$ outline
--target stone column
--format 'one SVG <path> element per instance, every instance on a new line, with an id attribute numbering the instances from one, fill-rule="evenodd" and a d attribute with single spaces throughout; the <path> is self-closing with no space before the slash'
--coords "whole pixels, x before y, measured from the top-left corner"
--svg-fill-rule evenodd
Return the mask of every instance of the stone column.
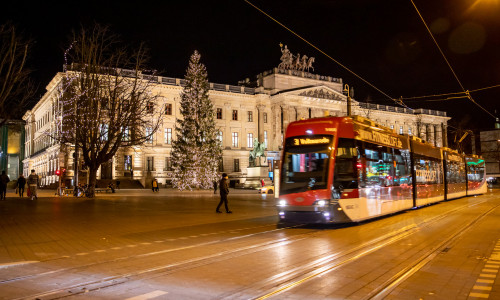
<path id="1" fill-rule="evenodd" d="M 444 123 L 441 124 L 442 130 L 442 141 L 443 147 L 448 147 L 447 132 L 447 125 Z"/>
<path id="2" fill-rule="evenodd" d="M 256 106 L 257 110 L 257 126 L 258 124 L 257 130 L 258 128 L 257 137 L 259 141 L 259 142 L 263 142 L 263 130 L 264 126 L 263 119 L 263 115 L 265 108 L 265 106 L 261 104 L 259 104 Z"/>

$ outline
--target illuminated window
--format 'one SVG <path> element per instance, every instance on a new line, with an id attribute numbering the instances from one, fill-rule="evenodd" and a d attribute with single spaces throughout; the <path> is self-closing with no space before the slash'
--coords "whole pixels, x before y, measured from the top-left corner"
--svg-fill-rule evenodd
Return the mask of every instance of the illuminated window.
<path id="1" fill-rule="evenodd" d="M 127 171 L 131 171 L 132 169 L 132 156 L 130 155 L 125 155 L 124 158 L 124 169 Z"/>
<path id="2" fill-rule="evenodd" d="M 410 126 L 408 129 L 408 134 L 411 135 L 412 135 L 412 129 Z"/>
<path id="3" fill-rule="evenodd" d="M 166 128 L 164 134 L 164 143 L 170 145 L 172 144 L 172 128 Z"/>
<path id="4" fill-rule="evenodd" d="M 248 133 L 247 136 L 247 146 L 248 148 L 252 148 L 254 147 L 253 142 L 253 133 Z"/>
<path id="5" fill-rule="evenodd" d="M 399 134 L 403 134 L 403 126 L 400 126 Z"/>
<path id="6" fill-rule="evenodd" d="M 268 147 L 268 140 L 267 131 L 264 131 L 264 141 L 265 149 L 269 148 Z"/>
<path id="7" fill-rule="evenodd" d="M 220 129 L 217 133 L 217 140 L 220 142 L 221 146 L 223 142 L 223 134 L 221 130 Z"/>
<path id="8" fill-rule="evenodd" d="M 233 110 L 232 113 L 232 120 L 236 120 L 234 121 L 238 120 L 238 112 L 237 110 Z"/>
<path id="9" fill-rule="evenodd" d="M 222 119 L 222 108 L 217 108 L 216 111 L 216 118 L 218 119 Z"/>
<path id="10" fill-rule="evenodd" d="M 153 135 L 152 133 L 153 131 L 151 127 L 146 127 L 146 143 L 152 143 L 153 141 Z"/>
<path id="11" fill-rule="evenodd" d="M 237 132 L 233 132 L 232 135 L 232 147 L 236 147 L 234 148 L 238 147 L 239 142 L 238 139 L 238 134 Z"/>

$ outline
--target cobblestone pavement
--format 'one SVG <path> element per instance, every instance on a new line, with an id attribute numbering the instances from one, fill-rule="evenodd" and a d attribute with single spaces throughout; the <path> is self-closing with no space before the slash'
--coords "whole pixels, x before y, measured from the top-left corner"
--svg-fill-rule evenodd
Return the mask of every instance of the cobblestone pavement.
<path id="1" fill-rule="evenodd" d="M 281 299 L 367 299 L 373 297 L 393 299 L 500 299 L 500 287 L 496 278 L 500 265 L 500 204 L 499 193 L 490 193 L 484 196 L 463 198 L 359 224 L 344 226 L 278 228 L 274 197 L 249 190 L 230 190 L 229 201 L 232 214 L 217 214 L 214 210 L 220 198 L 211 191 L 179 192 L 163 188 L 158 194 L 148 190 L 119 190 L 114 194 L 100 194 L 94 199 L 55 196 L 53 191 L 41 190 L 38 200 L 21 199 L 10 190 L 5 201 L 0 201 L 0 299 L 57 299 L 64 297 L 92 299 L 251 299 L 259 297 Z"/>

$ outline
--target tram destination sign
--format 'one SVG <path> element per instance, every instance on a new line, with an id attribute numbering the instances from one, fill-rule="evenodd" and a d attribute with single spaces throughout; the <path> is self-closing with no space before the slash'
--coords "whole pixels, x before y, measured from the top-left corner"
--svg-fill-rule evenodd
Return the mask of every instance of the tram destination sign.
<path id="1" fill-rule="evenodd" d="M 313 145 L 330 144 L 332 140 L 332 136 L 298 136 L 300 137 L 295 137 L 287 139 L 287 144 L 290 146 L 304 146 Z"/>
<path id="2" fill-rule="evenodd" d="M 367 130 L 360 128 L 358 129 L 359 135 L 357 139 L 374 142 L 377 143 L 386 145 L 391 147 L 402 148 L 403 144 L 400 138 L 383 132 L 380 132 L 372 130 Z"/>

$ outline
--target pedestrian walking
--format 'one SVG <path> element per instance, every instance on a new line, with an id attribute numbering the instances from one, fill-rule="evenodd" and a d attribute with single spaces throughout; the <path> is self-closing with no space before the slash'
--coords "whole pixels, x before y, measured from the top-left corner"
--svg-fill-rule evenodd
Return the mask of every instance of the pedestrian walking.
<path id="1" fill-rule="evenodd" d="M 0 176 L 0 200 L 6 200 L 6 195 L 7 183 L 11 181 L 10 180 L 8 176 L 6 174 L 5 170 L 3 170 Z"/>
<path id="2" fill-rule="evenodd" d="M 220 197 L 220 201 L 217 207 L 216 212 L 217 213 L 221 213 L 220 208 L 223 203 L 224 203 L 226 211 L 226 213 L 231 213 L 233 212 L 229 210 L 228 205 L 228 201 L 227 196 L 229 192 L 229 186 L 228 177 L 226 173 L 223 173 L 221 179 L 219 183 Z"/>
<path id="3" fill-rule="evenodd" d="M 39 185 L 40 180 L 34 169 L 33 169 L 27 180 L 29 192 L 31 196 L 31 200 L 33 200 L 33 198 L 38 199 L 37 196 L 37 189 Z"/>
<path id="4" fill-rule="evenodd" d="M 217 182 L 218 181 L 214 180 L 213 185 L 214 190 L 214 194 L 216 194 L 217 188 Z"/>
<path id="5" fill-rule="evenodd" d="M 155 192 L 159 192 L 159 185 L 157 179 L 153 179 L 152 184 L 152 191 Z"/>
<path id="6" fill-rule="evenodd" d="M 19 194 L 20 197 L 22 198 L 24 196 L 24 192 L 26 183 L 26 179 L 23 174 L 20 174 L 19 178 L 17 180 L 17 187 Z"/>

